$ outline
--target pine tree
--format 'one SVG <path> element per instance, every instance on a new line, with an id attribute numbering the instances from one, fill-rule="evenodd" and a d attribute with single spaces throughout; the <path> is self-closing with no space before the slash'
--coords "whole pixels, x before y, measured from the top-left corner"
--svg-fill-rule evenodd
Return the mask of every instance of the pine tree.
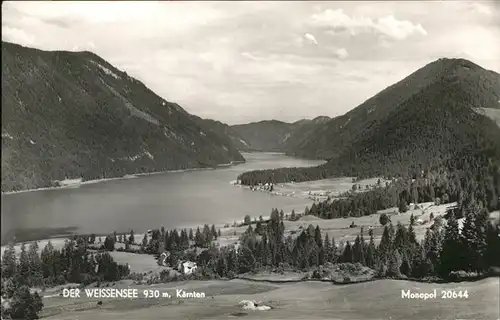
<path id="1" fill-rule="evenodd" d="M 404 253 L 402 256 L 402 262 L 399 270 L 402 275 L 409 276 L 411 275 L 411 264 L 410 259 L 407 253 Z"/>
<path id="2" fill-rule="evenodd" d="M 217 239 L 218 235 L 218 233 L 217 232 L 214 224 L 212 224 L 211 229 L 212 238 L 215 239 Z"/>
<path id="3" fill-rule="evenodd" d="M 332 263 L 336 263 L 338 259 L 338 253 L 337 246 L 335 240 L 336 239 L 332 236 L 331 244 L 332 258 Z"/>
<path id="4" fill-rule="evenodd" d="M 130 231 L 129 242 L 130 244 L 134 244 L 135 243 L 135 239 L 134 232 L 133 230 Z"/>
<path id="5" fill-rule="evenodd" d="M 381 240 L 378 247 L 379 259 L 387 265 L 388 260 L 392 250 L 392 240 L 390 228 L 387 226 L 385 226 Z"/>
<path id="6" fill-rule="evenodd" d="M 373 233 L 373 229 L 370 229 L 369 232 L 370 239 L 367 247 L 366 258 L 366 265 L 371 268 L 375 267 L 377 263 L 377 254 L 376 247 L 374 242 Z"/>
<path id="7" fill-rule="evenodd" d="M 166 232 L 165 227 L 163 226 L 161 226 L 160 233 L 160 238 L 163 239 L 165 238 Z"/>
<path id="8" fill-rule="evenodd" d="M 358 235 L 355 239 L 355 240 L 354 244 L 352 248 L 353 252 L 353 258 L 354 258 L 352 262 L 358 262 L 364 265 L 366 264 L 364 257 L 364 254 L 363 245 L 362 245 L 360 236 Z"/>
<path id="9" fill-rule="evenodd" d="M 447 277 L 451 271 L 458 270 L 460 269 L 462 260 L 461 253 L 461 246 L 459 230 L 458 223 L 453 214 L 451 214 L 448 220 L 446 225 L 442 251 L 440 256 L 439 269 L 438 267 L 439 274 L 443 277 Z"/>
<path id="10" fill-rule="evenodd" d="M 351 245 L 349 241 L 347 241 L 342 254 L 342 262 L 345 263 L 352 263 L 353 261 L 353 254 Z"/>
<path id="11" fill-rule="evenodd" d="M 323 245 L 324 251 L 324 258 L 325 262 L 333 262 L 333 254 L 331 246 L 331 242 L 330 242 L 328 233 L 326 233 Z"/>
<path id="12" fill-rule="evenodd" d="M 1 261 L 1 270 L 2 278 L 6 279 L 14 276 L 16 273 L 17 268 L 16 257 L 15 249 L 13 243 L 9 243 L 3 254 Z"/>
<path id="13" fill-rule="evenodd" d="M 394 250 L 390 256 L 389 258 L 389 262 L 387 267 L 387 271 L 386 275 L 392 277 L 400 277 L 401 275 L 400 269 L 402 261 L 401 256 L 401 255 L 398 250 Z"/>
<path id="14" fill-rule="evenodd" d="M 317 225 L 314 232 L 314 239 L 318 247 L 321 247 L 323 244 L 322 236 L 321 235 L 321 231 L 319 227 L 319 225 Z"/>
<path id="15" fill-rule="evenodd" d="M 21 285 L 22 284 L 30 285 L 29 281 L 30 271 L 28 252 L 27 254 L 25 243 L 22 243 L 21 248 L 21 250 L 19 259 L 19 263 L 18 274 Z"/>
<path id="16" fill-rule="evenodd" d="M 54 277 L 56 273 L 53 270 L 55 262 L 54 255 L 54 249 L 52 244 L 50 240 L 46 246 L 42 249 L 40 257 L 41 258 L 42 274 L 44 279 L 45 278 Z"/>
<path id="17" fill-rule="evenodd" d="M 500 229 L 497 221 L 496 225 L 489 223 L 488 226 L 486 238 L 487 246 L 485 254 L 485 260 L 488 266 L 493 267 L 500 267 L 500 256 L 499 252 L 500 244 Z"/>
<path id="18" fill-rule="evenodd" d="M 424 246 L 425 258 L 421 261 L 423 261 L 423 267 L 425 271 L 425 275 L 433 274 L 435 269 L 439 262 L 440 243 L 440 239 L 439 235 L 437 231 L 432 231 L 428 229 L 425 235 L 424 242 Z"/>
<path id="19" fill-rule="evenodd" d="M 28 252 L 28 258 L 30 278 L 30 283 L 35 286 L 41 285 L 43 280 L 42 265 L 39 253 L 38 254 L 39 247 L 37 241 L 33 241 L 30 245 Z"/>
<path id="20" fill-rule="evenodd" d="M 476 242 L 474 246 L 476 251 L 477 257 L 473 264 L 473 269 L 478 272 L 482 272 L 486 271 L 488 267 L 487 258 L 487 253 L 488 245 L 487 241 L 488 219 L 488 213 L 486 209 L 480 209 L 475 218 L 475 226 Z M 498 249 L 500 255 L 500 246 Z"/>
<path id="21" fill-rule="evenodd" d="M 408 243 L 412 246 L 418 244 L 414 228 L 415 222 L 415 218 L 413 214 L 412 214 L 410 218 L 410 223 L 408 229 Z"/>
<path id="22" fill-rule="evenodd" d="M 394 248 L 400 252 L 401 253 L 407 248 L 408 244 L 408 236 L 407 231 L 404 225 L 403 225 L 398 221 L 396 229 L 396 233 L 394 239 Z"/>
<path id="23" fill-rule="evenodd" d="M 195 241 L 195 245 L 199 247 L 203 247 L 205 243 L 205 240 L 201 232 L 199 227 L 198 227 L 195 233 L 194 240 Z"/>
<path id="24" fill-rule="evenodd" d="M 478 258 L 478 255 L 476 247 L 477 242 L 476 233 L 476 228 L 474 222 L 474 213 L 471 208 L 466 212 L 461 234 L 461 238 L 463 254 L 463 267 L 465 271 L 472 271 L 474 267 L 475 262 Z"/>

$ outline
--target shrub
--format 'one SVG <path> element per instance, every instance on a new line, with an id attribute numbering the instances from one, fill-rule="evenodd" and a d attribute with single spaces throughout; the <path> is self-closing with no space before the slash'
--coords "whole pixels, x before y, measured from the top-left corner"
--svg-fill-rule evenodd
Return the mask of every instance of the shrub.
<path id="1" fill-rule="evenodd" d="M 390 222 L 390 218 L 389 217 L 386 213 L 382 213 L 381 215 L 380 213 L 379 221 L 382 226 L 384 226 Z"/>

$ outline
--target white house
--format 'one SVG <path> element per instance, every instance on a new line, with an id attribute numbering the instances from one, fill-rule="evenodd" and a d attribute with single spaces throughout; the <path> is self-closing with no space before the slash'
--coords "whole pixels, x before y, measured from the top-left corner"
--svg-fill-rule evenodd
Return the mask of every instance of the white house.
<path id="1" fill-rule="evenodd" d="M 197 264 L 194 262 L 188 261 L 186 261 L 182 263 L 182 273 L 188 275 L 194 273 L 197 268 Z"/>
<path id="2" fill-rule="evenodd" d="M 188 275 L 194 273 L 197 268 L 197 264 L 194 262 L 188 261 L 184 261 L 180 260 L 178 263 L 177 270 L 178 271 L 184 274 Z"/>

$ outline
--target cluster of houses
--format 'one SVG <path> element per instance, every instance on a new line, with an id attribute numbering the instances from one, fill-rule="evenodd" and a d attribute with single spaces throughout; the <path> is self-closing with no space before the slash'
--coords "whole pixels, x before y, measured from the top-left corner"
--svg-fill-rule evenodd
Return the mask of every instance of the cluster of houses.
<path id="1" fill-rule="evenodd" d="M 259 183 L 259 184 L 255 186 L 251 186 L 250 189 L 250 190 L 255 191 L 260 190 L 272 192 L 274 189 L 274 184 L 272 183 L 264 183 L 266 184 Z"/>

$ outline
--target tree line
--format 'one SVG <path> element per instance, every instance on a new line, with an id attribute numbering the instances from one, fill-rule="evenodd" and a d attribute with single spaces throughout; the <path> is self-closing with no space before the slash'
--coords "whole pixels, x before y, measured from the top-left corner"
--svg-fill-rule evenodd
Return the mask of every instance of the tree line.
<path id="1" fill-rule="evenodd" d="M 206 223 L 202 228 L 198 227 L 196 229 L 190 228 L 167 230 L 163 226 L 159 229 L 151 230 L 149 237 L 147 232 L 144 234 L 142 239 L 137 239 L 135 232 L 132 229 L 129 234 L 120 234 L 114 233 L 105 237 L 103 241 L 102 237 L 97 238 L 95 234 L 88 236 L 80 236 L 84 242 L 88 243 L 90 248 L 99 250 L 114 251 L 124 251 L 136 253 L 159 254 L 164 251 L 180 251 L 185 250 L 191 247 L 209 247 L 213 241 L 220 237 L 221 233 L 220 229 L 216 229 L 215 225 L 210 226 Z M 116 248 L 116 243 L 123 243 L 125 248 Z M 95 242 L 98 240 L 99 245 Z M 135 249 L 132 245 L 136 246 Z"/>
<path id="2" fill-rule="evenodd" d="M 480 201 L 489 211 L 500 210 L 500 166 L 496 163 L 488 160 L 471 157 L 462 159 L 458 161 L 439 168 L 434 171 L 422 171 L 417 175 L 405 178 L 392 178 L 392 182 L 386 186 L 379 185 L 369 191 L 348 193 L 344 198 L 315 203 L 307 211 L 311 214 L 325 218 L 357 217 L 374 214 L 378 211 L 392 207 L 397 207 L 404 213 L 410 203 L 433 202 L 440 204 L 456 202 L 460 203 L 464 202 Z"/>
<path id="3" fill-rule="evenodd" d="M 257 270 L 263 268 L 271 268 L 276 271 L 291 268 L 304 271 L 321 266 L 327 263 L 359 263 L 377 271 L 378 277 L 405 277 L 415 279 L 436 278 L 451 279 L 461 272 L 473 272 L 479 274 L 487 274 L 493 267 L 500 267 L 500 240 L 499 236 L 500 228 L 498 223 L 489 223 L 487 211 L 477 203 L 463 209 L 467 212 L 461 232 L 454 214 L 450 216 L 447 225 L 443 226 L 441 219 L 437 219 L 432 227 L 428 229 L 423 240 L 418 242 L 414 229 L 415 221 L 413 214 L 408 228 L 399 222 L 395 227 L 390 221 L 385 227 L 380 243 L 376 246 L 372 228 L 366 239 L 362 228 L 354 242 L 337 243 L 333 237 L 330 239 L 328 234 L 323 235 L 319 226 L 311 225 L 296 237 L 284 236 L 284 223 L 277 210 L 273 210 L 268 224 L 259 224 L 254 228 L 250 225 L 241 238 L 240 247 L 210 248 L 200 254 L 197 261 L 202 267 L 202 272 L 221 277 L 233 277 L 239 274 Z"/>
<path id="4" fill-rule="evenodd" d="M 37 315 L 43 306 L 41 298 L 37 292 L 29 293 L 32 287 L 42 288 L 69 283 L 79 283 L 86 284 L 103 281 L 115 281 L 125 278 L 129 273 L 129 266 L 116 263 L 108 252 L 95 253 L 88 250 L 87 244 L 82 237 L 76 241 L 72 239 L 67 241 L 61 250 L 55 249 L 50 241 L 41 251 L 37 242 L 32 242 L 28 247 L 23 243 L 20 249 L 19 259 L 13 244 L 9 244 L 2 256 L 1 265 L 2 277 L 1 296 L 10 302 L 10 307 L 6 309 L 2 308 L 2 318 L 23 319 L 38 319 Z"/>

